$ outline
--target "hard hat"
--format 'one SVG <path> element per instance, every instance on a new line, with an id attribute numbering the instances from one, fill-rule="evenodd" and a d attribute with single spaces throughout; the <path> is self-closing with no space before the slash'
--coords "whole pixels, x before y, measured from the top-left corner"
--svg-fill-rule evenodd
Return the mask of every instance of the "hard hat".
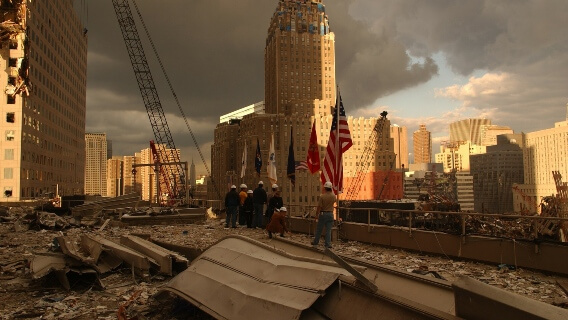
<path id="1" fill-rule="evenodd" d="M 286 207 L 282 207 L 278 210 L 281 212 L 287 212 L 287 211 Z"/>
<path id="2" fill-rule="evenodd" d="M 248 189 L 247 194 L 253 194 L 253 190 L 249 190 Z"/>
<path id="3" fill-rule="evenodd" d="M 258 183 L 259 185 L 263 185 L 263 181 L 259 181 Z"/>
<path id="4" fill-rule="evenodd" d="M 325 181 L 324 188 L 331 189 L 332 187 L 332 186 L 331 182 L 327 181 L 326 183 Z"/>
<path id="5" fill-rule="evenodd" d="M 272 187 L 272 189 L 277 189 L 278 187 L 278 185 L 277 184 L 273 184 Z"/>
<path id="6" fill-rule="evenodd" d="M 245 184 L 241 184 L 240 186 L 241 190 L 243 188 L 247 188 L 247 185 Z"/>
<path id="7" fill-rule="evenodd" d="M 232 184 L 231 189 L 236 189 L 236 187 L 237 186 L 233 185 Z"/>

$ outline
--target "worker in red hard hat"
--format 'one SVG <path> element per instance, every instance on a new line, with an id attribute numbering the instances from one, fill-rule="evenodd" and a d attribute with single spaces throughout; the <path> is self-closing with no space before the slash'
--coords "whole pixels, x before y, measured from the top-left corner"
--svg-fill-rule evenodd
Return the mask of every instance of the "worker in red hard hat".
<path id="1" fill-rule="evenodd" d="M 326 230 L 325 237 L 325 248 L 331 248 L 331 230 L 333 225 L 334 219 L 334 206 L 337 199 L 335 195 L 332 190 L 332 186 L 331 182 L 327 181 L 324 185 L 324 193 L 319 197 L 316 215 L 317 224 L 316 229 L 314 241 L 312 243 L 313 246 L 317 246 L 319 242 L 324 226 Z"/>

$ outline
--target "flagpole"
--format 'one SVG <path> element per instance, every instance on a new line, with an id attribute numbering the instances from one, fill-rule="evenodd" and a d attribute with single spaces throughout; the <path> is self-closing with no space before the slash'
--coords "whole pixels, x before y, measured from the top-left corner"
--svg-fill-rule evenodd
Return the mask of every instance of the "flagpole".
<path id="1" fill-rule="evenodd" d="M 336 117 L 336 142 L 335 147 L 336 145 L 335 160 L 335 168 L 334 173 L 333 182 L 336 188 L 337 193 L 336 191 L 337 196 L 339 196 L 339 180 L 338 176 L 339 170 L 339 163 L 340 159 L 339 156 L 339 152 L 341 148 L 341 146 L 339 146 L 340 135 L 339 130 L 339 111 L 341 102 L 340 99 L 339 87 L 337 85 L 336 96 L 336 111 L 335 109 Z"/>

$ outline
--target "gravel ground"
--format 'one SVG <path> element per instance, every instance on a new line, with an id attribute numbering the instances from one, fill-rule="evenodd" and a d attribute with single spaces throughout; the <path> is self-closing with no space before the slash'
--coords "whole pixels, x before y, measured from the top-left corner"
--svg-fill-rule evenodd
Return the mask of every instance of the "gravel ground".
<path id="1" fill-rule="evenodd" d="M 29 273 L 28 264 L 34 253 L 53 251 L 53 241 L 56 236 L 63 235 L 73 237 L 86 233 L 98 234 L 113 241 L 126 234 L 149 234 L 151 238 L 200 249 L 205 249 L 225 236 L 235 234 L 246 236 L 267 243 L 271 241 L 262 230 L 242 228 L 223 229 L 224 222 L 219 220 L 208 220 L 197 224 L 178 226 L 150 226 L 121 228 L 109 227 L 100 232 L 84 228 L 73 228 L 62 231 L 40 230 L 15 232 L 12 223 L 0 223 L 0 319 L 24 318 L 33 319 L 117 319 L 117 311 L 121 306 L 129 303 L 128 312 L 132 314 L 139 310 L 145 311 L 150 319 L 210 319 L 180 299 L 169 299 L 169 303 L 159 303 L 150 297 L 170 278 L 157 275 L 147 279 L 133 277 L 130 268 L 121 269 L 100 277 L 106 289 L 101 290 L 80 282 L 75 282 L 71 291 L 64 291 L 53 278 L 47 277 L 33 281 Z M 450 282 L 456 280 L 459 275 L 466 275 L 497 287 L 547 303 L 568 307 L 568 298 L 556 281 L 568 279 L 523 269 L 512 270 L 494 265 L 427 255 L 355 242 L 336 242 L 333 251 L 407 271 L 418 269 L 434 271 Z M 301 234 L 289 234 L 290 239 L 307 244 L 312 240 L 309 236 Z"/>

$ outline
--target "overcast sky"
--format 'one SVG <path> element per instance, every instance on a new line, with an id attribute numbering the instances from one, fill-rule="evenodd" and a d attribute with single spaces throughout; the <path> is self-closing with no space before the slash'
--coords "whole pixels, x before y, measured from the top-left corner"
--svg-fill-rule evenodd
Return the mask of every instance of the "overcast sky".
<path id="1" fill-rule="evenodd" d="M 423 122 L 437 142 L 448 139 L 449 122 L 471 117 L 487 117 L 495 124 L 511 126 L 516 132 L 527 132 L 553 127 L 554 123 L 565 120 L 568 100 L 568 0 L 476 0 L 466 1 L 444 0 L 431 1 L 417 0 L 324 0 L 332 31 L 336 34 L 336 75 L 348 116 L 376 116 L 383 110 L 388 111 L 391 122 L 408 128 L 409 139 Z M 136 0 L 172 84 L 208 164 L 214 129 L 221 115 L 264 99 L 264 46 L 269 22 L 278 0 Z M 146 147 L 153 134 L 122 38 L 111 0 L 83 1 L 76 1 L 88 30 L 87 132 L 106 132 L 113 145 L 113 155 L 130 155 Z M 194 159 L 199 174 L 205 174 L 201 160 L 149 45 L 145 42 L 145 49 L 176 146 L 181 149 L 183 161 Z M 143 28 L 138 25 L 139 32 L 144 40 Z"/>

